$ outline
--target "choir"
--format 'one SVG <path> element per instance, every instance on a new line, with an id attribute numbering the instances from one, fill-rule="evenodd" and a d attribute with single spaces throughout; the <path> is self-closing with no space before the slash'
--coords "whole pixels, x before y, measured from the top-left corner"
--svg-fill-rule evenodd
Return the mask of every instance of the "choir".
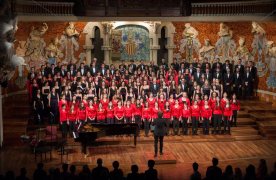
<path id="1" fill-rule="evenodd" d="M 176 60 L 169 66 L 164 63 L 158 67 L 151 62 L 150 65 L 145 65 L 142 60 L 138 66 L 132 62 L 128 66 L 123 63 L 117 68 L 113 65 L 108 66 L 104 64 L 97 66 L 97 60 L 93 61 L 89 67 L 82 63 L 78 69 L 75 64 L 62 65 L 58 63 L 57 65 L 50 65 L 48 62 L 36 71 L 32 67 L 29 77 L 29 83 L 28 88 L 37 114 L 43 117 L 43 112 L 51 112 L 56 116 L 55 120 L 61 124 L 61 128 L 64 136 L 69 132 L 73 132 L 77 124 L 84 123 L 137 123 L 140 128 L 144 128 L 145 136 L 148 136 L 150 132 L 150 125 L 157 117 L 158 111 L 162 111 L 168 126 L 172 126 L 172 132 L 167 127 L 167 135 L 189 135 L 189 126 L 191 126 L 191 135 L 197 135 L 199 126 L 201 126 L 203 135 L 214 134 L 231 134 L 230 127 L 237 125 L 237 115 L 240 108 L 240 102 L 237 98 L 246 98 L 252 96 L 254 84 L 256 77 L 256 70 L 251 61 L 244 67 L 239 60 L 237 65 L 232 64 L 227 61 L 223 64 L 217 59 L 212 65 L 206 61 L 202 63 L 189 63 L 184 60 L 180 64 Z"/>

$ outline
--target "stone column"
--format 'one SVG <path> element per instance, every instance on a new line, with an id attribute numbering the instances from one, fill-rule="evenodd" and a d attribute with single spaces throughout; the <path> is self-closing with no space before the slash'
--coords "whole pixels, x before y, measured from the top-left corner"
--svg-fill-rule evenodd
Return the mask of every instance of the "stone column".
<path id="1" fill-rule="evenodd" d="M 150 52 L 151 50 L 150 57 L 150 61 L 153 61 L 156 66 L 157 64 L 157 52 L 159 48 L 160 50 L 160 47 L 158 43 L 158 36 L 155 32 L 154 35 L 154 37 L 152 39 L 152 44 L 150 46 Z"/>
<path id="2" fill-rule="evenodd" d="M 0 84 L 0 147 L 4 146 L 3 145 L 3 116 L 2 101 L 2 94 L 1 90 L 2 88 Z"/>
<path id="3" fill-rule="evenodd" d="M 166 46 L 166 47 L 168 50 L 168 64 L 170 65 L 173 61 L 173 51 L 176 47 L 173 42 L 173 39 L 172 38 L 168 38 L 168 41 L 166 42 L 168 42 Z"/>
<path id="4" fill-rule="evenodd" d="M 104 27 L 104 39 L 102 49 L 104 52 L 104 63 L 106 64 L 110 64 L 111 62 L 111 54 L 112 46 L 110 44 L 110 36 L 112 25 L 110 23 L 106 22 L 105 22 L 103 23 L 102 23 Z"/>

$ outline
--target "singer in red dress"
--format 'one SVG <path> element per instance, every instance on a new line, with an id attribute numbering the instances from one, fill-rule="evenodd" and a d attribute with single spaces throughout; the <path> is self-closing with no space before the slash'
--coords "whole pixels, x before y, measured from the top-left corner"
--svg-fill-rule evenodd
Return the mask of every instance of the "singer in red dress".
<path id="1" fill-rule="evenodd" d="M 175 104 L 172 108 L 172 115 L 173 125 L 173 129 L 174 135 L 179 135 L 179 126 L 181 118 L 182 110 L 181 112 L 181 107 L 178 102 L 178 99 L 177 101 L 176 99 Z"/>
<path id="2" fill-rule="evenodd" d="M 200 118 L 200 106 L 199 106 L 197 101 L 194 101 L 192 106 L 191 107 L 191 112 L 192 128 L 192 135 L 197 135 L 198 126 Z"/>
<path id="3" fill-rule="evenodd" d="M 232 111 L 232 122 L 235 127 L 237 126 L 237 116 L 238 112 L 240 109 L 240 102 L 241 101 L 237 100 L 236 94 L 234 94 L 233 93 L 232 98 L 230 102 L 233 113 Z"/>
<path id="4" fill-rule="evenodd" d="M 220 134 L 221 132 L 222 115 L 222 108 L 221 106 L 219 97 L 217 97 L 215 105 L 213 108 L 213 123 L 214 129 L 213 133 L 216 134 Z"/>
<path id="5" fill-rule="evenodd" d="M 114 111 L 115 123 L 122 124 L 124 123 L 124 113 L 125 111 L 123 105 L 122 107 L 122 102 L 120 101 L 118 101 L 118 105 L 115 109 L 114 107 Z"/>
<path id="6" fill-rule="evenodd" d="M 209 106 L 209 102 L 208 101 L 204 101 L 204 105 L 201 108 L 201 116 L 202 120 L 203 132 L 204 135 L 208 135 L 209 133 L 209 126 L 212 116 L 212 108 Z"/>
<path id="7" fill-rule="evenodd" d="M 149 108 L 149 105 L 147 101 L 146 101 L 143 108 L 142 109 L 142 119 L 144 123 L 145 136 L 148 137 L 149 132 L 149 128 L 151 120 L 151 108 Z"/>
<path id="8" fill-rule="evenodd" d="M 128 123 L 132 123 L 133 117 L 133 108 L 132 108 L 129 100 L 127 100 L 125 108 L 124 107 L 125 113 L 125 122 Z"/>
<path id="9" fill-rule="evenodd" d="M 77 121 L 77 110 L 76 110 L 74 105 L 72 104 L 68 113 L 69 128 L 69 132 L 71 136 L 74 134 L 72 134 L 75 128 L 75 125 Z"/>
<path id="10" fill-rule="evenodd" d="M 165 105 L 163 112 L 163 117 L 166 121 L 166 135 L 169 135 L 170 126 L 171 118 L 171 111 L 170 104 L 167 100 L 166 102 Z"/>
<path id="11" fill-rule="evenodd" d="M 94 122 L 95 124 L 96 120 L 97 108 L 96 110 L 93 104 L 93 101 L 89 101 L 88 107 L 86 108 L 87 122 L 92 123 Z"/>
<path id="12" fill-rule="evenodd" d="M 184 102 L 183 104 L 182 115 L 182 131 L 183 135 L 188 135 L 188 122 L 190 121 L 191 117 L 191 112 L 190 108 L 187 103 L 188 102 Z"/>
<path id="13" fill-rule="evenodd" d="M 107 123 L 109 124 L 113 124 L 114 122 L 114 112 L 113 103 L 110 101 L 106 110 L 106 115 Z"/>
<path id="14" fill-rule="evenodd" d="M 134 120 L 135 122 L 138 126 L 138 137 L 140 133 L 141 124 L 142 110 L 142 108 L 141 103 L 139 99 L 137 99 L 136 104 L 136 105 L 133 110 L 134 111 L 133 115 L 134 113 Z"/>
<path id="15" fill-rule="evenodd" d="M 67 138 L 67 134 L 68 130 L 67 131 L 68 127 L 68 119 L 67 114 L 66 105 L 62 105 L 61 109 L 60 110 L 60 121 L 62 132 L 62 136 L 63 138 Z"/>
<path id="16" fill-rule="evenodd" d="M 226 133 L 231 134 L 230 127 L 231 127 L 232 115 L 232 109 L 229 101 L 227 100 L 225 105 L 223 109 L 223 113 L 224 125 L 224 133 Z"/>
<path id="17" fill-rule="evenodd" d="M 77 117 L 78 123 L 84 124 L 82 123 L 86 122 L 87 118 L 86 112 L 86 108 L 83 102 L 81 102 L 79 107 L 77 111 Z"/>
<path id="18" fill-rule="evenodd" d="M 106 114 L 105 110 L 102 105 L 103 104 L 99 103 L 99 107 L 97 111 L 97 122 L 100 123 L 105 123 L 106 121 Z"/>

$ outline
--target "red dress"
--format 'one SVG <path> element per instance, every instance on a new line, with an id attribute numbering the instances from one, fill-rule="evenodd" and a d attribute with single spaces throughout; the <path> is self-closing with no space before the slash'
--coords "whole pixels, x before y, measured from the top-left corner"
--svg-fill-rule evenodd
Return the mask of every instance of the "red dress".
<path id="1" fill-rule="evenodd" d="M 66 100 L 61 100 L 58 102 L 58 106 L 61 111 L 63 105 L 67 106 L 68 105 Z"/>
<path id="2" fill-rule="evenodd" d="M 171 110 L 169 109 L 163 109 L 163 118 L 168 119 L 172 118 L 171 117 Z"/>
<path id="3" fill-rule="evenodd" d="M 240 109 L 240 103 L 237 99 L 235 103 L 232 99 L 230 102 L 232 110 L 235 111 L 239 111 Z"/>
<path id="4" fill-rule="evenodd" d="M 190 108 L 186 108 L 188 109 L 183 109 L 182 112 L 182 117 L 185 118 L 190 118 L 191 116 L 191 112 Z"/>
<path id="5" fill-rule="evenodd" d="M 124 118 L 124 110 L 125 112 L 124 107 L 120 106 L 122 107 L 118 107 L 114 108 L 114 116 L 117 116 L 120 120 L 123 116 Z"/>
<path id="6" fill-rule="evenodd" d="M 125 117 L 127 118 L 131 118 L 133 113 L 133 110 L 131 106 L 123 108 L 125 109 Z"/>
<path id="7" fill-rule="evenodd" d="M 60 122 L 62 123 L 67 121 L 67 111 L 65 109 L 61 109 L 60 112 Z"/>
<path id="8" fill-rule="evenodd" d="M 225 107 L 223 110 L 223 116 L 229 117 L 232 116 L 232 109 L 230 105 L 229 107 Z M 230 118 L 226 119 L 229 120 L 230 120 Z"/>
<path id="9" fill-rule="evenodd" d="M 211 107 L 208 106 L 207 108 L 204 106 L 202 106 L 201 111 L 201 117 L 203 118 L 207 118 L 208 119 L 212 117 L 212 111 Z"/>
<path id="10" fill-rule="evenodd" d="M 97 113 L 97 121 L 104 121 L 106 117 L 106 114 L 104 109 L 99 110 L 98 108 Z"/>
<path id="11" fill-rule="evenodd" d="M 108 106 L 109 100 L 104 101 L 104 100 L 99 101 L 101 102 L 103 109 L 106 109 Z"/>
<path id="12" fill-rule="evenodd" d="M 162 112 L 164 109 L 164 105 L 165 107 L 166 100 L 163 100 L 159 99 L 158 102 L 158 106 Z"/>
<path id="13" fill-rule="evenodd" d="M 109 109 L 111 108 L 107 108 L 106 111 L 106 117 L 109 118 L 114 118 L 114 109 L 113 108 Z"/>
<path id="14" fill-rule="evenodd" d="M 216 115 L 221 115 L 222 114 L 222 110 L 221 106 L 217 106 L 215 105 L 213 109 L 213 114 Z"/>
<path id="15" fill-rule="evenodd" d="M 75 109 L 73 112 L 69 111 L 67 115 L 68 116 L 68 120 L 72 122 L 75 122 L 77 118 L 77 112 Z"/>
<path id="16" fill-rule="evenodd" d="M 94 106 L 90 107 L 87 107 L 86 109 L 86 113 L 88 118 L 93 119 L 96 117 L 97 112 L 95 108 L 94 107 Z"/>
<path id="17" fill-rule="evenodd" d="M 142 111 L 142 118 L 145 119 L 150 119 L 151 115 L 151 109 L 149 108 L 143 108 Z"/>
<path id="18" fill-rule="evenodd" d="M 147 99 L 147 100 L 149 107 L 150 108 L 154 108 L 156 100 L 154 97 L 151 101 L 150 98 Z"/>
<path id="19" fill-rule="evenodd" d="M 187 106 L 190 106 L 190 100 L 187 98 L 182 98 L 184 97 L 180 98 L 179 98 L 178 102 L 179 100 L 179 104 L 182 108 L 184 106 L 184 102 L 186 102 Z"/>
<path id="20" fill-rule="evenodd" d="M 192 106 L 191 107 L 191 116 L 194 117 L 198 117 L 196 118 L 200 117 L 200 107 L 199 106 L 195 107 L 194 105 Z"/>
<path id="21" fill-rule="evenodd" d="M 151 118 L 155 119 L 158 118 L 158 113 L 159 109 L 153 108 L 151 108 Z"/>
<path id="22" fill-rule="evenodd" d="M 182 107 L 178 105 L 177 107 L 175 106 L 172 107 L 172 117 L 179 118 L 180 118 L 182 114 L 181 108 Z"/>
<path id="23" fill-rule="evenodd" d="M 77 119 L 80 120 L 86 120 L 86 109 L 84 108 L 83 110 L 79 109 L 78 108 L 77 115 Z"/>
<path id="24" fill-rule="evenodd" d="M 221 107 L 225 107 L 226 103 L 226 101 L 223 97 L 220 101 Z"/>
<path id="25" fill-rule="evenodd" d="M 134 113 L 133 112 L 134 116 L 140 116 L 141 118 L 142 114 L 142 106 L 139 107 L 135 106 L 133 111 Z"/>

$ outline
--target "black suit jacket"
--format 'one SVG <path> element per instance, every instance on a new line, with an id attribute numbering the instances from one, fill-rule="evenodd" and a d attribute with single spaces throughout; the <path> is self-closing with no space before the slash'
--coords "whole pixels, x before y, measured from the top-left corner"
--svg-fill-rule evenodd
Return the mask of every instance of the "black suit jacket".
<path id="1" fill-rule="evenodd" d="M 159 88 L 160 88 L 158 84 L 157 83 L 155 88 L 153 82 L 150 86 L 150 91 L 155 95 L 159 92 Z"/>
<path id="2" fill-rule="evenodd" d="M 213 78 L 215 78 L 221 80 L 222 80 L 222 76 L 221 72 L 216 72 L 213 74 Z"/>
<path id="3" fill-rule="evenodd" d="M 128 68 L 132 67 L 132 72 L 136 71 L 136 64 L 132 63 L 133 64 L 129 64 L 128 67 Z"/>
<path id="4" fill-rule="evenodd" d="M 155 126 L 154 131 L 154 136 L 165 136 L 166 134 L 166 120 L 163 118 L 158 118 L 154 120 L 153 125 Z"/>
<path id="5" fill-rule="evenodd" d="M 225 86 L 227 82 L 228 83 L 230 84 L 228 85 L 231 85 L 233 81 L 233 76 L 230 72 L 229 77 L 228 76 L 227 72 L 226 74 L 224 74 L 223 82 Z"/>
<path id="6" fill-rule="evenodd" d="M 186 83 L 181 83 L 180 82 L 179 87 L 180 92 L 188 92 L 188 84 Z"/>
<path id="7" fill-rule="evenodd" d="M 242 77 L 240 73 L 238 78 L 237 75 L 237 73 L 235 73 L 233 79 L 233 84 L 236 86 L 242 85 Z"/>
<path id="8" fill-rule="evenodd" d="M 244 65 L 235 65 L 235 73 L 236 71 L 236 70 L 239 66 L 240 70 L 240 72 L 243 76 L 244 72 Z"/>

